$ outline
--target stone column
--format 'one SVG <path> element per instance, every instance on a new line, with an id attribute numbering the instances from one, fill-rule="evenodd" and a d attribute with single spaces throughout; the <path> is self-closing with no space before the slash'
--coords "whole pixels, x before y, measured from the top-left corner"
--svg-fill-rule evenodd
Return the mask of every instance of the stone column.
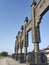
<path id="1" fill-rule="evenodd" d="M 17 62 L 18 58 L 18 45 L 17 47 L 18 41 L 18 36 L 16 36 L 15 45 L 15 59 Z"/>
<path id="2" fill-rule="evenodd" d="M 19 60 L 20 64 L 22 61 L 22 47 L 20 47 L 20 51 Z"/>
<path id="3" fill-rule="evenodd" d="M 26 61 L 27 49 L 27 47 L 24 47 L 24 60 Z"/>
<path id="4" fill-rule="evenodd" d="M 20 55 L 22 52 L 22 48 L 20 48 Z"/>
<path id="5" fill-rule="evenodd" d="M 24 32 L 24 44 L 23 42 L 24 48 L 24 59 L 26 62 L 26 57 L 28 44 L 28 32 L 27 34 L 26 29 L 28 22 L 28 17 L 25 17 L 24 23 L 25 21 Z"/>
<path id="6" fill-rule="evenodd" d="M 26 61 L 27 50 L 28 44 L 28 34 L 25 35 L 24 47 L 24 60 Z"/>
<path id="7" fill-rule="evenodd" d="M 18 50 L 16 45 L 15 47 L 15 59 L 17 62 L 18 58 Z"/>
<path id="8" fill-rule="evenodd" d="M 35 27 L 34 31 L 35 29 L 34 33 L 33 37 L 34 35 L 34 42 L 33 40 L 34 45 L 34 49 L 35 55 L 35 63 L 40 63 L 41 62 L 39 49 L 39 43 L 41 42 L 40 37 L 40 35 L 39 26 L 37 27 Z"/>
<path id="9" fill-rule="evenodd" d="M 16 56 L 15 54 L 16 58 L 15 56 L 17 62 L 18 60 L 18 49 L 16 49 Z"/>
<path id="10" fill-rule="evenodd" d="M 38 61 L 38 56 L 39 48 L 39 44 L 38 43 L 34 43 L 34 47 L 35 57 L 35 63 L 39 62 Z"/>
<path id="11" fill-rule="evenodd" d="M 40 25 L 36 26 L 36 17 L 35 19 L 36 15 L 35 11 L 36 9 L 35 10 L 36 2 L 37 1 L 33 0 L 32 7 L 32 42 L 34 43 L 34 47 L 35 59 L 35 63 L 40 63 L 39 60 L 40 60 L 39 57 L 39 49 L 40 37 L 39 26 Z"/>
<path id="12" fill-rule="evenodd" d="M 41 42 L 40 37 L 39 26 L 35 28 L 34 35 L 34 46 L 35 58 L 35 63 L 40 63 L 41 62 L 39 49 L 39 43 Z"/>

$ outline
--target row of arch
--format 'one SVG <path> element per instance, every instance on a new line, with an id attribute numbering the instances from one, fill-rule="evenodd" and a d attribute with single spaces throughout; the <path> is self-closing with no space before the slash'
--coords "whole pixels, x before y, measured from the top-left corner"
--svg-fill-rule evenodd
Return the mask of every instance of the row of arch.
<path id="1" fill-rule="evenodd" d="M 43 13 L 43 9 L 41 14 L 40 12 L 40 15 L 38 16 L 35 15 L 37 14 L 36 9 L 38 11 L 39 10 L 41 12 L 40 10 L 41 9 L 35 8 L 39 6 L 37 5 L 41 4 L 41 2 L 40 4 L 41 0 L 39 0 L 39 3 L 35 3 L 37 2 L 34 0 L 33 0 L 32 7 L 32 15 L 30 20 L 29 22 L 28 17 L 26 17 L 24 23 L 25 21 L 25 25 L 23 26 L 21 26 L 21 31 L 19 31 L 17 37 L 16 35 L 15 46 L 15 57 L 18 61 L 18 49 L 20 49 L 20 56 L 22 53 L 22 49 L 24 46 L 24 60 L 26 60 L 27 49 L 28 45 L 28 33 L 31 29 L 32 31 L 32 42 L 34 43 L 34 47 L 35 57 L 35 63 L 39 62 L 39 57 L 38 59 L 39 51 L 39 43 L 41 42 L 40 37 L 39 22 L 40 24 L 41 19 L 44 14 L 45 12 L 46 14 L 46 12 L 48 9 L 49 5 L 48 6 L 46 9 L 45 8 Z M 45 4 L 47 5 L 47 4 L 47 0 Z M 43 2 L 45 2 L 45 1 L 41 1 Z M 49 4 L 49 0 L 48 2 Z M 37 19 L 37 20 L 36 21 L 36 19 Z M 20 58 L 20 60 L 21 60 L 21 59 Z"/>

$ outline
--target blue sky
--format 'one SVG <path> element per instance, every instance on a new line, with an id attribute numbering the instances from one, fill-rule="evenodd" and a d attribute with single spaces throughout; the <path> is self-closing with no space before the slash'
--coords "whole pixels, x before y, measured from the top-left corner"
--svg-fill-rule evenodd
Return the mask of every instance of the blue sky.
<path id="1" fill-rule="evenodd" d="M 31 4 L 32 0 L 0 0 L 0 52 L 5 51 L 9 52 L 9 54 L 13 53 L 14 51 L 15 42 L 15 38 L 17 34 L 20 29 L 21 25 L 24 25 L 24 19 L 27 15 L 30 20 L 31 16 Z M 42 21 L 41 19 L 42 23 L 40 25 L 40 29 L 41 39 L 40 48 L 44 48 L 48 46 L 49 44 L 49 10 L 43 17 Z M 29 44 L 28 51 L 32 51 L 34 47 L 33 46 L 32 39 L 30 39 L 31 37 L 31 30 L 29 33 Z"/>

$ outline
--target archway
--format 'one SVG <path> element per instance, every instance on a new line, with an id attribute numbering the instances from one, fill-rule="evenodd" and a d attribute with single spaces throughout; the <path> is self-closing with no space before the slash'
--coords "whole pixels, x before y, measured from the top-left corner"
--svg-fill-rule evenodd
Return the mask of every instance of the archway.
<path id="1" fill-rule="evenodd" d="M 49 40 L 48 41 L 49 37 L 49 11 L 47 11 L 44 15 L 41 21 L 40 26 L 41 38 L 41 42 L 40 47 L 43 48 L 47 47 L 49 43 L 48 44 Z"/>
<path id="2" fill-rule="evenodd" d="M 27 52 L 32 52 L 34 50 L 34 46 L 32 42 L 32 31 L 31 29 L 28 33 L 28 47 Z"/>

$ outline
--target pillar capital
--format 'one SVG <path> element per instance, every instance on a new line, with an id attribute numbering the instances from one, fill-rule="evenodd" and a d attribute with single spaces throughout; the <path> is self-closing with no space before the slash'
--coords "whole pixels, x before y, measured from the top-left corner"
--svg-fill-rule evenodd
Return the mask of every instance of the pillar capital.
<path id="1" fill-rule="evenodd" d="M 23 24 L 21 27 L 22 33 L 24 29 L 24 28 Z"/>
<path id="2" fill-rule="evenodd" d="M 32 8 L 33 4 L 35 6 L 37 4 L 35 0 L 33 0 L 31 6 Z"/>
<path id="3" fill-rule="evenodd" d="M 27 24 L 29 19 L 27 18 L 29 17 L 25 17 L 24 23 L 25 22 Z"/>
<path id="4" fill-rule="evenodd" d="M 18 36 L 20 33 L 20 31 L 18 31 Z"/>
<path id="5" fill-rule="evenodd" d="M 16 36 L 16 40 L 18 37 L 19 36 Z"/>

